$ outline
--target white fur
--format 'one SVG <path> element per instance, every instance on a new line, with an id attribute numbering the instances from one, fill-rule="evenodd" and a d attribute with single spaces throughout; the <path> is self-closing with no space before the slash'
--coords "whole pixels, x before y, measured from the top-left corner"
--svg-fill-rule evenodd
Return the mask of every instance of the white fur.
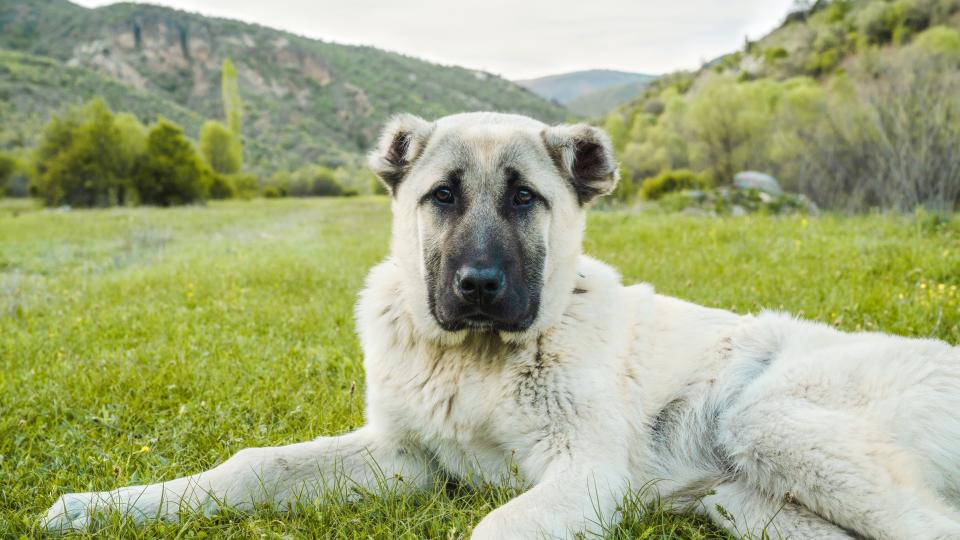
<path id="1" fill-rule="evenodd" d="M 527 488 L 522 495 L 490 513 L 474 529 L 473 538 L 570 537 L 579 532 L 597 532 L 618 518 L 617 506 L 627 490 L 653 485 L 641 492 L 647 501 L 658 495 L 681 510 L 700 511 L 739 535 L 808 538 L 960 538 L 960 350 L 941 342 L 867 333 L 848 334 L 776 313 L 742 316 L 657 295 L 649 285 L 623 286 L 614 269 L 580 254 L 584 217 L 561 177 L 544 169 L 540 180 L 553 197 L 542 313 L 529 331 L 515 334 L 445 333 L 436 326 L 424 304 L 423 271 L 419 256 L 415 191 L 401 186 L 394 202 L 394 232 L 391 256 L 371 271 L 357 307 L 357 323 L 365 355 L 367 398 L 366 425 L 356 432 L 283 447 L 244 450 L 210 471 L 173 481 L 106 492 L 64 495 L 50 508 L 45 522 L 50 529 L 83 528 L 97 510 L 114 509 L 137 519 L 176 519 L 180 510 L 215 512 L 225 505 L 243 509 L 262 502 L 283 509 L 289 503 L 323 496 L 348 497 L 352 485 L 372 490 L 423 489 L 442 473 L 466 481 L 499 483 L 508 479 L 514 466 Z M 474 116 L 432 125 L 434 138 L 448 130 L 486 130 L 493 139 L 544 128 L 532 121 Z M 418 181 L 415 163 L 409 181 Z"/>

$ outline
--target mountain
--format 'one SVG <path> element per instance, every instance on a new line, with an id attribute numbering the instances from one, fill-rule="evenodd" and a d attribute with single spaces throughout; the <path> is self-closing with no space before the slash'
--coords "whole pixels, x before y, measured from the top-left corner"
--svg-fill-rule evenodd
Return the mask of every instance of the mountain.
<path id="1" fill-rule="evenodd" d="M 1 144 L 30 143 L 36 136 L 36 126 L 65 107 L 101 93 L 114 110 L 129 110 L 149 122 L 159 113 L 181 122 L 193 137 L 202 119 L 223 117 L 220 84 L 222 60 L 230 57 L 235 65 L 245 106 L 244 129 L 247 165 L 258 171 L 296 168 L 313 162 L 334 165 L 353 161 L 372 144 L 380 125 L 393 114 L 407 111 L 430 118 L 470 110 L 493 110 L 530 115 L 551 123 L 566 118 L 566 111 L 518 85 L 488 73 L 450 66 L 443 66 L 370 47 L 334 44 L 252 24 L 205 16 L 157 6 L 125 3 L 90 9 L 62 0 L 0 0 L 0 49 L 8 49 L 0 58 L 0 90 L 8 97 L 0 108 Z M 10 134 L 9 125 L 19 123 L 19 133 Z"/>
<path id="2" fill-rule="evenodd" d="M 93 70 L 67 65 L 51 58 L 0 49 L 0 148 L 29 147 L 48 121 L 51 112 L 60 111 L 65 105 L 83 103 L 100 95 L 118 111 L 129 112 L 146 121 L 151 121 L 161 115 L 180 124 L 190 133 L 196 135 L 204 118 L 194 111 L 151 93 L 134 88 Z"/>
<path id="3" fill-rule="evenodd" d="M 612 100 L 617 101 L 614 106 L 621 104 L 624 100 L 618 97 L 625 95 L 627 99 L 635 96 L 638 90 L 657 77 L 652 75 L 609 70 L 587 70 L 516 81 L 542 97 L 568 106 L 580 98 L 587 100 L 573 106 L 588 109 L 598 106 L 590 103 L 604 103 Z M 592 94 L 597 94 L 596 98 L 587 98 Z M 608 108 L 599 112 L 607 112 Z M 612 89 L 619 88 L 619 92 Z"/>
<path id="4" fill-rule="evenodd" d="M 566 108 L 577 115 L 588 117 L 597 117 L 615 109 L 637 97 L 651 81 L 650 79 L 638 79 L 587 93 L 573 99 L 565 104 Z"/>

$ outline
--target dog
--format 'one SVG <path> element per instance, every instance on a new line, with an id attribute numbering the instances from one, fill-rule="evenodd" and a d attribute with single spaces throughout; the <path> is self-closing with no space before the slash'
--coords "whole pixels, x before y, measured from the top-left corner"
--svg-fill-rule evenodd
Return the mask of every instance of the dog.
<path id="1" fill-rule="evenodd" d="M 354 432 L 281 447 L 244 449 L 211 470 L 180 479 L 105 492 L 62 495 L 47 512 L 45 525 L 55 530 L 87 527 L 98 511 L 118 512 L 135 520 L 176 519 L 181 512 L 215 513 L 227 506 L 244 511 L 263 504 L 282 510 L 329 494 L 349 498 L 354 487 L 373 493 L 433 488 L 437 478 L 497 483 L 517 472 L 526 491 L 484 517 L 471 532 L 474 539 L 565 538 L 601 533 L 617 521 L 625 495 L 639 492 L 642 501 L 663 500 L 676 510 L 701 512 L 736 535 L 802 538 L 960 538 L 960 349 L 940 341 L 897 337 L 878 333 L 847 333 L 775 312 L 741 315 L 659 295 L 648 285 L 624 286 L 615 270 L 581 253 L 586 213 L 593 200 L 614 190 L 619 171 L 609 138 L 601 129 L 585 125 L 548 126 L 525 116 L 468 112 L 432 121 L 404 114 L 389 122 L 369 162 L 390 192 L 393 220 L 390 255 L 370 272 L 355 311 L 366 373 L 366 424 Z"/>

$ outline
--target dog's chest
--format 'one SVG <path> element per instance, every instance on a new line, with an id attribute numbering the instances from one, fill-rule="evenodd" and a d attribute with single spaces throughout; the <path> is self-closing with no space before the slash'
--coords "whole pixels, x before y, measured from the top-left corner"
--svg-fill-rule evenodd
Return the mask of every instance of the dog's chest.
<path id="1" fill-rule="evenodd" d="M 394 376 L 379 379 L 378 399 L 390 401 L 391 422 L 401 425 L 430 452 L 445 469 L 457 476 L 499 481 L 509 472 L 511 463 L 517 463 L 528 476 L 537 476 L 538 470 L 525 470 L 524 462 L 534 445 L 556 429 L 550 425 L 560 422 L 550 416 L 565 408 L 568 399 L 558 383 L 556 370 L 544 365 L 537 348 L 469 340 L 460 346 L 429 350 L 410 351 L 410 355 L 398 362 Z"/>

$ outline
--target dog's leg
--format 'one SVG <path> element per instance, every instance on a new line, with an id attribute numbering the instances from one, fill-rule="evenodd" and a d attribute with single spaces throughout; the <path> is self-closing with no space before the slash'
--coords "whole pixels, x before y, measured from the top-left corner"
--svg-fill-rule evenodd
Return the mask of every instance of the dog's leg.
<path id="1" fill-rule="evenodd" d="M 762 493 L 742 480 L 723 484 L 717 487 L 712 495 L 702 498 L 703 509 L 714 522 L 722 526 L 738 538 L 778 538 L 799 540 L 806 539 L 831 540 L 851 540 L 853 537 L 839 527 L 827 521 L 788 498 L 775 499 Z"/>
<path id="2" fill-rule="evenodd" d="M 628 487 L 627 476 L 608 463 L 560 463 L 552 465 L 538 484 L 487 515 L 474 529 L 472 536 L 474 540 L 505 539 L 576 538 L 581 534 L 594 535 L 602 534 L 606 526 L 614 523 L 618 516 L 616 510 Z M 595 456 L 602 459 L 603 454 L 598 452 Z"/>
<path id="3" fill-rule="evenodd" d="M 85 528 L 97 512 L 116 512 L 138 521 L 158 519 L 176 520 L 180 511 L 214 514 L 226 507 L 245 511 L 262 504 L 281 510 L 291 510 L 299 503 L 311 504 L 316 498 L 326 496 L 343 497 L 351 493 L 425 487 L 432 483 L 430 463 L 423 455 L 367 427 L 338 437 L 324 437 L 308 442 L 279 447 L 253 448 L 242 450 L 220 465 L 206 472 L 156 484 L 126 487 L 107 492 L 75 493 L 61 496 L 46 513 L 45 524 L 48 529 L 56 530 Z"/>
<path id="4" fill-rule="evenodd" d="M 734 410 L 721 424 L 721 443 L 730 451 L 736 465 L 750 484 L 774 497 L 790 493 L 797 501 L 817 514 L 852 532 L 876 539 L 935 539 L 960 538 L 960 520 L 926 486 L 909 453 L 868 420 L 848 413 L 823 408 L 804 400 L 767 397 Z"/>

